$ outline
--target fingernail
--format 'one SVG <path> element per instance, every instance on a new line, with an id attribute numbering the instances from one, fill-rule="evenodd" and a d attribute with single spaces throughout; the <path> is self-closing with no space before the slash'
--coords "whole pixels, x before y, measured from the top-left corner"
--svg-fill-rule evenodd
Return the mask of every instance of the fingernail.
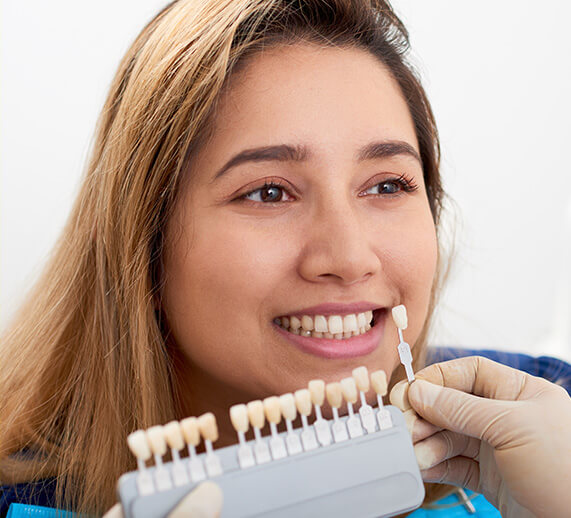
<path id="1" fill-rule="evenodd" d="M 442 387 L 417 378 L 410 388 L 409 393 L 409 397 L 411 397 L 415 400 L 419 401 L 426 406 L 434 406 L 435 402 L 441 391 Z"/>
<path id="2" fill-rule="evenodd" d="M 418 465 L 420 470 L 424 470 L 430 468 L 435 465 L 437 460 L 434 452 L 428 445 L 423 442 L 419 442 L 414 446 L 414 450 Z"/>

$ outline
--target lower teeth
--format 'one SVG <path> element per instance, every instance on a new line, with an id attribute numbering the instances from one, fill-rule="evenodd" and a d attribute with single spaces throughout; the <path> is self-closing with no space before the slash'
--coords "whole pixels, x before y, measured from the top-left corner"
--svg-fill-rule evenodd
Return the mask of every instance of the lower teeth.
<path id="1" fill-rule="evenodd" d="M 367 324 L 366 326 L 362 328 L 357 331 L 341 333 L 337 334 L 332 334 L 328 332 L 324 332 L 310 331 L 298 328 L 298 329 L 287 328 L 286 330 L 291 333 L 303 336 L 317 338 L 333 339 L 342 340 L 351 338 L 363 334 L 371 329 L 371 325 Z M 283 329 L 285 329 L 283 326 L 279 326 Z"/>

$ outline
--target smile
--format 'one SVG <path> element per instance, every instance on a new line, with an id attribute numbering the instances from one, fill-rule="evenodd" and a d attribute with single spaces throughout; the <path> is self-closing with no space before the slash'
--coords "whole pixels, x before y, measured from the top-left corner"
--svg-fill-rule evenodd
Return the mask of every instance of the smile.
<path id="1" fill-rule="evenodd" d="M 331 316 L 320 315 L 284 316 L 274 319 L 274 323 L 283 329 L 293 334 L 308 337 L 324 339 L 334 339 L 338 340 L 349 339 L 364 334 L 369 331 L 374 324 L 373 311 L 369 310 L 364 312 L 341 315 L 329 315 Z"/>

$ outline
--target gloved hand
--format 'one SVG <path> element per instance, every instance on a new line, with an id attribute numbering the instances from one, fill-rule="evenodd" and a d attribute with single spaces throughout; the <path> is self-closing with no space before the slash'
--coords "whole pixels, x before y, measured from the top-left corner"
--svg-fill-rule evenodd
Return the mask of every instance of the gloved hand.
<path id="1" fill-rule="evenodd" d="M 467 488 L 482 494 L 499 510 L 503 517 L 523 517 L 528 516 L 569 517 L 571 512 L 571 399 L 563 388 L 547 381 L 480 357 L 468 357 L 432 365 L 418 372 L 410 388 L 406 380 L 396 385 L 391 392 L 391 402 L 403 410 L 415 445 L 415 453 L 425 481 L 446 483 Z"/>
<path id="2" fill-rule="evenodd" d="M 170 518 L 215 518 L 219 516 L 222 508 L 223 495 L 221 490 L 218 485 L 210 481 L 205 481 L 199 485 L 181 501 L 173 511 L 167 516 Z M 102 518 L 123 518 L 123 513 L 121 504 L 115 504 Z"/>

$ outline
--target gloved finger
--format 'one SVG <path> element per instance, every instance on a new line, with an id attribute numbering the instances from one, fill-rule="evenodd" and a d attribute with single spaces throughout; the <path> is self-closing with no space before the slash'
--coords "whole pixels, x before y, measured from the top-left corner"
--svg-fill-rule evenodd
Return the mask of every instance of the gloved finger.
<path id="1" fill-rule="evenodd" d="M 422 478 L 426 482 L 443 483 L 465 488 L 469 489 L 476 492 L 479 492 L 480 469 L 478 461 L 464 457 L 454 457 L 426 470 L 421 471 Z"/>
<path id="2" fill-rule="evenodd" d="M 415 444 L 414 449 L 418 464 L 421 470 L 425 470 L 454 457 L 459 456 L 476 459 L 479 453 L 481 441 L 475 438 L 445 430 L 437 433 L 426 439 Z"/>
<path id="3" fill-rule="evenodd" d="M 223 498 L 222 492 L 218 485 L 211 481 L 205 481 L 198 486 L 180 502 L 174 510 L 169 513 L 168 518 L 214 518 L 219 516 L 222 508 Z"/>
<path id="4" fill-rule="evenodd" d="M 423 419 L 411 408 L 403 413 L 407 429 L 411 436 L 413 444 L 423 440 L 441 430 L 441 428 Z"/>
<path id="5" fill-rule="evenodd" d="M 416 373 L 416 378 L 426 380 L 436 384 L 487 398 L 502 400 L 508 400 L 527 399 L 535 396 L 540 388 L 541 380 L 523 372 L 479 356 L 471 356 L 434 364 Z M 414 387 L 414 382 L 410 388 Z"/>
<path id="6" fill-rule="evenodd" d="M 412 385 L 409 391 L 409 399 L 417 413 L 430 422 L 439 427 L 481 439 L 486 441 L 494 447 L 501 445 L 501 440 L 505 441 L 506 429 L 510 430 L 510 412 L 517 403 L 509 401 L 498 401 L 482 398 L 453 389 L 433 384 L 418 378 Z"/>
<path id="7" fill-rule="evenodd" d="M 102 518 L 123 518 L 122 506 L 119 502 L 112 507 L 105 513 Z"/>
<path id="8" fill-rule="evenodd" d="M 409 384 L 406 379 L 397 383 L 392 389 L 389 396 L 390 403 L 398 408 L 403 412 L 405 412 L 411 408 L 411 406 L 408 400 L 408 394 Z"/>

